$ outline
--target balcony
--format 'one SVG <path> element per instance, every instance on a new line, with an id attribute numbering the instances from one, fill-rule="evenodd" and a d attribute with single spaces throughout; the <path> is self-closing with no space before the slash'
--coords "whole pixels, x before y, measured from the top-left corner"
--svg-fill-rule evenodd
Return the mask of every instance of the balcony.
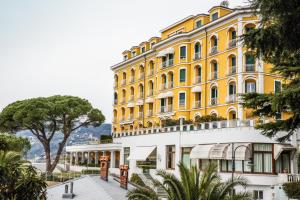
<path id="1" fill-rule="evenodd" d="M 230 49 L 236 47 L 237 45 L 237 39 L 232 39 L 234 40 L 230 40 L 228 44 L 228 48 Z"/>
<path id="2" fill-rule="evenodd" d="M 194 79 L 194 84 L 202 83 L 201 82 L 201 76 L 196 76 Z"/>
<path id="3" fill-rule="evenodd" d="M 212 106 L 217 105 L 218 101 L 217 103 L 217 98 L 215 97 L 216 98 L 211 98 L 210 105 Z"/>
<path id="4" fill-rule="evenodd" d="M 147 116 L 149 117 L 153 116 L 153 110 L 148 110 Z"/>
<path id="5" fill-rule="evenodd" d="M 174 62 L 173 64 L 173 59 L 168 59 L 170 60 L 163 61 L 161 67 L 162 68 L 173 66 Z"/>
<path id="6" fill-rule="evenodd" d="M 218 77 L 218 71 L 212 71 L 211 74 L 211 80 L 216 80 Z"/>
<path id="7" fill-rule="evenodd" d="M 237 101 L 237 95 L 235 94 L 230 94 L 230 95 L 226 97 L 226 102 L 228 103 L 232 103 Z"/>
<path id="8" fill-rule="evenodd" d="M 146 96 L 150 97 L 153 96 L 153 89 L 151 89 L 148 91 L 148 95 Z"/>
<path id="9" fill-rule="evenodd" d="M 215 46 L 211 48 L 210 51 L 210 55 L 213 55 L 218 53 L 218 46 Z"/>
<path id="10" fill-rule="evenodd" d="M 122 86 L 126 85 L 126 79 L 123 79 L 121 83 Z"/>
<path id="11" fill-rule="evenodd" d="M 167 106 L 161 106 L 160 113 L 165 113 L 174 111 L 173 110 L 173 105 L 169 105 Z"/>
<path id="12" fill-rule="evenodd" d="M 141 73 L 139 77 L 139 80 L 143 80 L 144 78 L 144 73 Z"/>
<path id="13" fill-rule="evenodd" d="M 201 108 L 201 101 L 199 100 L 194 102 L 194 107 L 192 108 L 198 109 L 196 108 Z"/>
<path id="14" fill-rule="evenodd" d="M 201 55 L 199 51 L 198 53 L 195 53 L 194 56 L 193 60 L 196 61 L 196 60 L 200 60 L 201 59 Z"/>
<path id="15" fill-rule="evenodd" d="M 228 75 L 232 75 L 236 74 L 236 66 L 230 66 L 228 73 Z"/>
<path id="16" fill-rule="evenodd" d="M 256 68 L 255 64 L 245 64 L 244 66 L 244 70 L 242 71 L 247 72 L 256 72 Z"/>

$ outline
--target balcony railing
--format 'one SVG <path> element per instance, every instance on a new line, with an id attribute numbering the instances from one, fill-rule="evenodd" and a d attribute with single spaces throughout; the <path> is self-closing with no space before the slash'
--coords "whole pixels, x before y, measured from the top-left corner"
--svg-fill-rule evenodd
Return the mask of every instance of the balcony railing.
<path id="1" fill-rule="evenodd" d="M 133 77 L 130 78 L 130 83 L 134 83 L 135 82 L 135 78 Z"/>
<path id="2" fill-rule="evenodd" d="M 148 76 L 152 76 L 154 74 L 154 70 L 152 69 L 150 69 L 148 73 Z"/>
<path id="3" fill-rule="evenodd" d="M 141 118 L 143 118 L 143 112 L 139 112 L 138 115 L 139 120 Z"/>
<path id="4" fill-rule="evenodd" d="M 140 99 L 144 98 L 144 93 L 142 92 L 141 94 L 140 92 L 138 98 Z"/>
<path id="5" fill-rule="evenodd" d="M 228 48 L 233 48 L 237 46 L 237 39 L 233 39 L 231 40 L 230 40 L 228 44 Z"/>
<path id="6" fill-rule="evenodd" d="M 147 116 L 149 116 L 147 117 L 153 116 L 153 110 L 148 110 Z"/>
<path id="7" fill-rule="evenodd" d="M 170 105 L 166 106 L 161 106 L 160 111 L 160 113 L 165 113 L 174 111 L 173 110 L 173 105 Z"/>
<path id="8" fill-rule="evenodd" d="M 150 89 L 148 92 L 148 97 L 153 96 L 153 89 Z"/>
<path id="9" fill-rule="evenodd" d="M 226 102 L 228 103 L 232 103 L 237 101 L 237 95 L 236 94 L 232 94 L 226 97 Z"/>
<path id="10" fill-rule="evenodd" d="M 197 124 L 180 125 L 167 127 L 158 127 L 144 128 L 136 130 L 128 131 L 123 131 L 119 134 L 114 134 L 114 137 L 120 137 L 136 135 L 147 134 L 154 134 L 166 132 L 177 132 L 181 130 L 181 131 L 186 132 L 193 130 L 194 131 L 190 133 L 196 134 L 206 130 L 215 129 L 231 128 L 240 127 L 254 127 L 255 125 L 255 121 L 253 120 L 227 120 L 223 121 L 220 121 L 208 122 Z M 292 175 L 284 174 L 286 175 L 285 182 L 289 181 L 290 182 L 295 182 L 300 180 L 300 175 L 296 174 L 297 175 Z M 131 133 L 135 132 L 135 134 Z"/>
<path id="11" fill-rule="evenodd" d="M 194 80 L 194 84 L 201 83 L 201 76 L 196 76 Z"/>
<path id="12" fill-rule="evenodd" d="M 173 81 L 170 81 L 168 85 L 168 89 L 175 87 L 174 86 L 174 85 Z"/>
<path id="13" fill-rule="evenodd" d="M 139 77 L 139 80 L 143 80 L 144 78 L 144 73 L 141 73 Z"/>
<path id="14" fill-rule="evenodd" d="M 162 66 L 161 67 L 163 68 L 171 66 L 173 66 L 174 62 L 173 64 L 173 59 L 170 59 L 162 62 Z"/>
<path id="15" fill-rule="evenodd" d="M 230 66 L 228 73 L 228 75 L 232 75 L 236 74 L 236 66 L 234 65 L 235 66 Z"/>
<path id="16" fill-rule="evenodd" d="M 134 95 L 132 95 L 129 97 L 129 101 L 133 101 L 134 99 Z"/>
<path id="17" fill-rule="evenodd" d="M 128 120 L 133 120 L 134 116 L 133 114 L 130 114 L 128 118 Z"/>
<path id="18" fill-rule="evenodd" d="M 210 55 L 214 55 L 214 54 L 218 53 L 218 46 L 213 46 L 215 47 L 212 47 L 210 51 Z"/>
<path id="19" fill-rule="evenodd" d="M 123 87 L 125 84 L 126 86 L 126 79 L 123 79 L 121 83 Z"/>
<path id="20" fill-rule="evenodd" d="M 201 108 L 201 101 L 197 100 L 199 101 L 195 101 L 194 104 L 194 108 Z"/>
<path id="21" fill-rule="evenodd" d="M 245 64 L 244 67 L 244 72 L 256 72 L 256 68 L 255 64 Z"/>
<path id="22" fill-rule="evenodd" d="M 194 56 L 193 60 L 200 60 L 201 58 L 201 53 L 199 52 L 197 53 L 195 53 Z"/>
<path id="23" fill-rule="evenodd" d="M 215 97 L 216 98 L 211 98 L 210 105 L 213 105 L 211 106 L 216 105 L 217 105 L 218 101 L 217 103 L 217 98 Z"/>
<path id="24" fill-rule="evenodd" d="M 211 74 L 211 80 L 214 80 L 218 78 L 218 71 L 212 71 Z"/>

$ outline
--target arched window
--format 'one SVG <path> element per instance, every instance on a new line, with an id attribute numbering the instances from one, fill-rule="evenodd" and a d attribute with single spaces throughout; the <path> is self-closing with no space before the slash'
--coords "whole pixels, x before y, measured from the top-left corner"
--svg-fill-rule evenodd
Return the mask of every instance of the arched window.
<path id="1" fill-rule="evenodd" d="M 229 38 L 228 48 L 232 48 L 236 47 L 237 41 L 237 34 L 235 28 L 231 27 L 228 31 L 228 40 Z"/>
<path id="2" fill-rule="evenodd" d="M 153 96 L 153 93 L 154 85 L 152 80 L 150 80 L 148 84 L 148 89 L 149 87 L 148 92 L 148 96 Z"/>
<path id="3" fill-rule="evenodd" d="M 256 25 L 252 23 L 248 23 L 250 24 L 246 24 L 244 27 L 244 33 L 246 34 L 250 32 L 251 30 L 255 29 Z"/>
<path id="4" fill-rule="evenodd" d="M 211 89 L 211 105 L 217 105 L 218 91 L 217 86 L 212 86 Z"/>
<path id="5" fill-rule="evenodd" d="M 237 118 L 236 113 L 236 111 L 232 109 L 232 111 L 231 109 L 228 113 L 228 119 L 231 120 L 235 120 Z"/>
<path id="6" fill-rule="evenodd" d="M 228 57 L 228 75 L 231 75 L 236 74 L 236 56 L 232 54 Z"/>
<path id="7" fill-rule="evenodd" d="M 130 89 L 130 96 L 129 101 L 133 101 L 134 99 L 134 88 L 133 85 Z"/>
<path id="8" fill-rule="evenodd" d="M 227 103 L 231 103 L 236 101 L 236 85 L 235 81 L 231 81 L 228 85 L 228 92 Z"/>
<path id="9" fill-rule="evenodd" d="M 123 122 L 125 119 L 125 108 L 123 106 L 121 109 L 122 119 Z"/>
<path id="10" fill-rule="evenodd" d="M 118 110 L 114 109 L 114 117 L 113 121 L 116 122 L 117 122 L 117 111 Z"/>
<path id="11" fill-rule="evenodd" d="M 143 98 L 144 96 L 144 87 L 141 83 L 139 86 L 139 98 Z"/>
<path id="12" fill-rule="evenodd" d="M 142 65 L 140 65 L 139 70 L 139 78 L 140 80 L 144 79 L 144 66 Z"/>
<path id="13" fill-rule="evenodd" d="M 173 88 L 174 86 L 174 75 L 172 71 L 168 72 L 168 82 L 167 80 L 168 84 L 168 88 Z"/>
<path id="14" fill-rule="evenodd" d="M 218 64 L 216 60 L 212 60 L 214 61 L 211 61 L 211 80 L 217 79 L 218 77 Z"/>
<path id="15" fill-rule="evenodd" d="M 256 72 L 255 59 L 254 55 L 250 52 L 247 52 L 244 57 L 245 57 L 245 61 L 244 72 Z"/>
<path id="16" fill-rule="evenodd" d="M 150 61 L 149 66 L 149 70 L 148 75 L 151 76 L 154 74 L 154 62 L 152 61 Z"/>
<path id="17" fill-rule="evenodd" d="M 125 103 L 126 101 L 126 90 L 124 88 L 122 91 L 122 103 Z"/>
<path id="18" fill-rule="evenodd" d="M 118 95 L 116 91 L 114 94 L 114 104 L 116 105 L 118 102 Z"/>
<path id="19" fill-rule="evenodd" d="M 162 74 L 161 77 L 161 90 L 163 90 L 167 88 L 167 78 L 165 74 Z"/>
<path id="20" fill-rule="evenodd" d="M 201 47 L 200 42 L 197 42 L 194 47 L 194 60 L 198 60 L 201 59 Z"/>
<path id="21" fill-rule="evenodd" d="M 114 87 L 118 87 L 118 75 L 115 75 L 114 78 Z"/>
<path id="22" fill-rule="evenodd" d="M 213 35 L 210 40 L 211 47 L 210 54 L 212 55 L 218 53 L 218 38 L 214 35 Z"/>
<path id="23" fill-rule="evenodd" d="M 135 71 L 132 67 L 131 72 L 131 76 L 130 81 L 131 83 L 135 82 Z"/>
<path id="24" fill-rule="evenodd" d="M 122 81 L 122 85 L 125 85 L 126 83 L 126 72 L 123 72 L 123 78 L 122 76 L 123 80 Z"/>
<path id="25" fill-rule="evenodd" d="M 194 69 L 195 74 L 194 83 L 194 84 L 201 83 L 201 72 L 202 74 L 201 70 L 201 66 L 197 65 L 196 65 Z"/>

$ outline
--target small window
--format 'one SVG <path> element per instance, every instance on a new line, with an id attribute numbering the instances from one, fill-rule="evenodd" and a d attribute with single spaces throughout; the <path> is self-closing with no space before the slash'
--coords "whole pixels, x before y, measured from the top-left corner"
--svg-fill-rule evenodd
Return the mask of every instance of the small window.
<path id="1" fill-rule="evenodd" d="M 256 83 L 253 81 L 249 82 L 246 82 L 245 88 L 245 92 L 247 93 L 256 92 Z"/>
<path id="2" fill-rule="evenodd" d="M 142 47 L 141 52 L 144 53 L 145 51 L 145 47 Z"/>
<path id="3" fill-rule="evenodd" d="M 166 168 L 169 169 L 175 169 L 175 145 L 168 145 L 166 146 L 167 154 L 166 152 L 167 156 L 167 164 Z"/>
<path id="4" fill-rule="evenodd" d="M 281 81 L 275 81 L 274 84 L 275 84 L 274 89 L 275 94 L 277 94 L 281 92 L 281 87 L 282 87 L 281 85 Z"/>
<path id="5" fill-rule="evenodd" d="M 232 40 L 236 39 L 236 31 L 232 31 L 231 34 Z"/>
<path id="6" fill-rule="evenodd" d="M 256 200 L 263 200 L 263 191 L 261 190 L 254 190 L 253 193 L 253 199 Z"/>
<path id="7" fill-rule="evenodd" d="M 214 21 L 218 19 L 218 12 L 217 12 L 213 14 L 212 15 L 212 21 Z"/>
<path id="8" fill-rule="evenodd" d="M 196 22 L 196 28 L 200 28 L 202 25 L 202 21 L 200 20 Z"/>
<path id="9" fill-rule="evenodd" d="M 132 53 L 132 57 L 135 57 L 136 56 L 136 52 L 134 50 Z"/>
<path id="10" fill-rule="evenodd" d="M 127 55 L 125 55 L 124 58 L 124 60 L 127 60 Z"/>
<path id="11" fill-rule="evenodd" d="M 180 49 L 180 59 L 186 59 L 186 46 L 181 46 Z"/>
<path id="12" fill-rule="evenodd" d="M 185 82 L 186 80 L 186 69 L 180 69 L 180 82 Z"/>
<path id="13" fill-rule="evenodd" d="M 185 106 L 185 93 L 179 93 L 179 105 L 181 106 Z"/>
<path id="14" fill-rule="evenodd" d="M 231 62 L 232 66 L 236 66 L 236 57 L 233 56 L 231 59 L 231 61 L 232 63 Z"/>

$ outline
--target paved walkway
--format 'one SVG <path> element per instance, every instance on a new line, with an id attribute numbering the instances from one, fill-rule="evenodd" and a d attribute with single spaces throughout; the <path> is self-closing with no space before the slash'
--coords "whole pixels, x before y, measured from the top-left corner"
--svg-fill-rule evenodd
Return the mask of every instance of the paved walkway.
<path id="1" fill-rule="evenodd" d="M 108 182 L 104 181 L 98 176 L 85 176 L 80 178 L 73 181 L 74 183 L 74 194 L 76 195 L 73 200 L 126 200 L 127 198 L 126 199 L 127 190 L 125 190 L 119 187 L 119 183 L 115 181 L 112 177 L 109 177 L 109 181 Z M 61 184 L 56 186 L 47 188 L 47 194 L 48 200 L 63 200 L 62 195 L 64 191 L 65 184 Z"/>

